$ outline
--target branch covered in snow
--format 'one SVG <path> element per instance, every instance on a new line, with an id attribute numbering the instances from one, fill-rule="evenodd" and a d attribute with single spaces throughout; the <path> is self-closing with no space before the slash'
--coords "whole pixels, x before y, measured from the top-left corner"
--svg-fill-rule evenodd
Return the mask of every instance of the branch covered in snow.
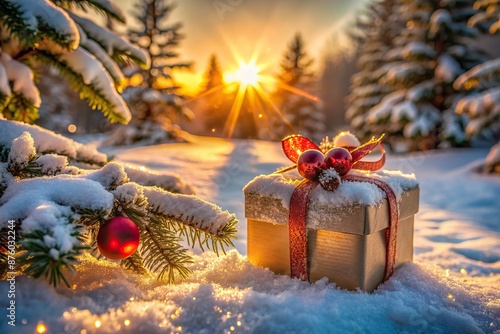
<path id="1" fill-rule="evenodd" d="M 147 187 L 131 182 L 123 166 L 117 163 L 109 163 L 100 169 L 90 170 L 68 165 L 67 156 L 52 153 L 38 154 L 36 147 L 56 147 L 69 155 L 78 156 L 79 144 L 36 127 L 2 120 L 0 126 L 2 132 L 0 158 L 0 230 L 6 230 L 10 221 L 14 221 L 19 232 L 19 245 L 25 252 L 21 259 L 26 266 L 22 273 L 36 277 L 45 276 L 55 286 L 62 280 L 67 284 L 62 268 L 72 268 L 78 261 L 77 257 L 85 249 L 95 245 L 96 236 L 103 222 L 118 215 L 126 215 L 139 227 L 141 237 L 139 249 L 132 259 L 124 259 L 124 266 L 142 272 L 147 269 L 155 272 L 172 283 L 177 275 L 184 279 L 190 271 L 185 266 L 192 258 L 178 242 L 185 238 L 191 246 L 197 243 L 217 252 L 233 245 L 231 239 L 235 238 L 236 217 L 210 203 L 191 195 L 174 194 L 158 187 Z M 150 175 L 179 190 L 193 190 L 176 175 Z M 150 180 L 146 174 L 136 171 L 136 179 Z M 4 240 L 0 238 L 0 247 L 6 247 Z M 12 143 L 6 143 L 6 138 L 13 137 Z M 25 130 L 18 137 L 14 136 L 21 130 Z M 0 262 L 6 261 L 6 257 L 0 257 Z"/>
<path id="2" fill-rule="evenodd" d="M 124 22 L 125 18 L 122 12 L 108 0 L 2 0 L 0 4 L 0 22 L 5 29 L 0 44 L 0 112 L 7 118 L 31 123 L 38 118 L 38 109 L 41 103 L 40 94 L 34 83 L 34 76 L 30 68 L 21 62 L 29 60 L 32 64 L 43 62 L 58 69 L 61 74 L 69 79 L 72 88 L 79 92 L 81 97 L 87 100 L 92 108 L 99 108 L 111 122 L 129 123 L 131 117 L 127 106 L 120 96 L 114 83 L 121 83 L 123 76 L 116 62 L 130 59 L 146 67 L 148 66 L 148 59 L 144 52 L 113 33 L 87 19 L 82 18 L 70 10 L 75 9 L 86 11 L 93 8 L 108 17 Z"/>

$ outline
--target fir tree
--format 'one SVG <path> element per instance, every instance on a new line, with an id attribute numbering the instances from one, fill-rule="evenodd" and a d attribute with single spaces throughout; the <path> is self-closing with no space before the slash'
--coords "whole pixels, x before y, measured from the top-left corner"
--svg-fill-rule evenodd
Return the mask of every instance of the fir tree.
<path id="1" fill-rule="evenodd" d="M 485 62 L 473 68 L 459 77 L 454 84 L 455 88 L 465 90 L 478 92 L 460 100 L 457 106 L 456 110 L 459 115 L 466 115 L 470 120 L 466 128 L 468 136 L 472 136 L 480 134 L 498 139 L 500 138 L 500 58 L 496 58 Z M 475 15 L 469 20 L 469 24 L 478 28 L 487 30 L 492 34 L 500 32 L 500 0 L 477 0 L 474 5 L 480 12 Z"/>
<path id="2" fill-rule="evenodd" d="M 190 246 L 195 245 L 218 252 L 231 245 L 235 234 L 235 216 L 194 196 L 173 193 L 191 191 L 177 176 L 166 174 L 162 176 L 142 169 L 135 170 L 116 163 L 108 163 L 106 156 L 83 145 L 38 127 L 0 119 L 0 236 L 6 236 L 15 230 L 16 240 L 15 246 L 5 238 L 0 238 L 0 278 L 8 271 L 17 271 L 33 277 L 46 277 L 53 286 L 63 282 L 69 285 L 64 274 L 64 269 L 73 269 L 82 251 L 89 250 L 97 254 L 96 239 L 99 230 L 106 221 L 117 216 L 129 217 L 140 229 L 140 246 L 132 256 L 121 260 L 122 265 L 139 273 L 155 272 L 160 279 L 172 282 L 189 274 L 187 264 L 191 262 L 191 257 L 179 242 L 185 239 Z M 18 258 L 20 267 L 9 270 L 9 256 Z M 147 184 L 162 184 L 166 190 L 155 186 L 142 186 L 132 180 L 139 180 Z"/>
<path id="3" fill-rule="evenodd" d="M 342 127 L 346 126 L 345 114 L 346 106 L 346 100 L 349 93 L 349 88 L 346 84 L 357 71 L 356 64 L 356 56 L 351 50 L 345 49 L 338 50 L 338 43 L 336 43 L 334 51 L 325 55 L 323 61 L 323 66 L 320 79 L 320 97 L 324 105 L 325 124 L 328 129 L 336 129 L 340 131 Z"/>
<path id="4" fill-rule="evenodd" d="M 393 16 L 406 21 L 407 25 L 394 40 L 394 46 L 388 54 L 394 60 L 383 67 L 385 72 L 378 81 L 383 85 L 391 87 L 392 92 L 368 112 L 366 122 L 374 131 L 387 133 L 392 143 L 405 143 L 398 149 L 411 150 L 436 148 L 442 140 L 458 145 L 464 145 L 466 139 L 463 131 L 465 119 L 455 116 L 454 109 L 455 105 L 462 94 L 453 87 L 454 79 L 479 63 L 484 59 L 483 54 L 470 45 L 471 38 L 477 36 L 478 30 L 467 25 L 467 21 L 474 13 L 471 0 L 443 1 L 424 0 L 420 1 L 399 0 Z"/>
<path id="5" fill-rule="evenodd" d="M 223 75 L 217 56 L 213 53 L 210 57 L 204 77 L 201 90 L 198 96 L 202 98 L 203 107 L 199 108 L 203 110 L 204 122 L 206 128 L 210 133 L 222 135 L 223 126 L 228 116 L 229 108 L 228 103 L 224 89 Z"/>
<path id="6" fill-rule="evenodd" d="M 277 90 L 275 94 L 275 98 L 293 130 L 307 136 L 321 137 L 325 129 L 324 124 L 324 118 L 317 98 L 312 96 L 311 92 L 314 88 L 314 74 L 311 69 L 313 61 L 306 52 L 303 40 L 300 33 L 296 33 L 283 56 L 280 65 L 280 72 L 277 76 L 278 84 Z M 283 128 L 281 135 L 289 134 L 289 128 Z"/>
<path id="7" fill-rule="evenodd" d="M 202 87 L 201 93 L 205 93 L 210 91 L 216 88 L 220 88 L 223 83 L 223 76 L 221 68 L 216 54 L 212 54 L 210 57 L 206 72 L 205 71 Z"/>
<path id="8" fill-rule="evenodd" d="M 373 3 L 369 6 L 367 13 L 358 19 L 356 26 L 356 30 L 352 32 L 352 38 L 355 45 L 359 71 L 351 79 L 350 93 L 347 99 L 347 105 L 346 118 L 358 136 L 362 138 L 368 137 L 371 133 L 376 132 L 372 125 L 368 126 L 366 122 L 368 111 L 379 103 L 388 93 L 392 92 L 393 88 L 378 81 L 384 73 L 385 67 L 396 54 L 388 52 L 394 47 L 394 39 L 404 26 L 404 22 L 393 15 L 396 0 L 381 0 Z"/>
<path id="9" fill-rule="evenodd" d="M 90 107 L 100 109 L 107 118 L 113 122 L 127 123 L 131 118 L 129 110 L 117 91 L 124 76 L 115 62 L 125 60 L 137 62 L 145 66 L 148 62 L 147 56 L 140 50 L 108 30 L 81 16 L 74 10 L 85 11 L 92 9 L 117 22 L 124 23 L 126 18 L 121 11 L 108 0 L 98 1 L 81 1 L 69 0 L 61 1 L 35 0 L 27 2 L 22 0 L 0 0 L 0 23 L 2 27 L 0 34 L 0 111 L 6 118 L 32 122 L 38 118 L 38 109 L 41 103 L 40 94 L 34 83 L 34 66 L 40 62 L 55 67 L 62 75 L 68 79 L 72 88 L 79 92 L 80 96 L 88 101 Z"/>
<path id="10" fill-rule="evenodd" d="M 466 131 L 468 136 L 482 135 L 493 139 L 500 140 L 500 58 L 496 58 L 488 61 L 476 66 L 462 75 L 455 81 L 454 85 L 456 89 L 472 90 L 478 92 L 460 100 L 457 105 L 456 110 L 457 114 L 462 115 L 466 115 L 470 120 L 467 126 Z M 474 5 L 480 12 L 475 15 L 469 20 L 469 24 L 478 28 L 488 30 L 492 35 L 500 31 L 500 0 L 477 0 Z M 493 146 L 485 160 L 485 165 L 484 170 L 487 172 L 500 174 L 500 142 Z"/>
<path id="11" fill-rule="evenodd" d="M 182 137 L 183 133 L 177 123 L 186 119 L 192 119 L 193 115 L 191 111 L 182 105 L 184 97 L 179 91 L 180 87 L 174 78 L 174 70 L 181 69 L 189 69 L 192 64 L 176 60 L 179 56 L 177 48 L 184 37 L 181 33 L 182 23 L 170 23 L 169 20 L 175 7 L 169 0 L 142 0 L 135 5 L 134 17 L 140 27 L 127 30 L 129 39 L 144 49 L 151 59 L 151 65 L 149 69 L 133 68 L 127 68 L 125 72 L 130 84 L 124 91 L 124 97 L 132 109 L 134 117 L 132 123 L 128 126 L 120 127 L 108 138 L 107 143 L 117 145 L 139 142 L 143 144 L 153 144 L 163 142 Z"/>

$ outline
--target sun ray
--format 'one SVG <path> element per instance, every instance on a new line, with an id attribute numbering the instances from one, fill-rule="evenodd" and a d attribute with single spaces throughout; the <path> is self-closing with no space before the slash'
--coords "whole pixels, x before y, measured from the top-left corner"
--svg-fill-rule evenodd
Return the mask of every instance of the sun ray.
<path id="1" fill-rule="evenodd" d="M 278 107 L 272 100 L 267 92 L 266 92 L 262 90 L 257 90 L 257 94 L 268 104 L 269 104 L 274 111 L 277 115 L 280 120 L 281 120 L 294 134 L 295 130 L 293 126 L 286 117 L 283 113 Z"/>
<path id="2" fill-rule="evenodd" d="M 231 138 L 233 135 L 235 129 L 236 123 L 240 113 L 243 102 L 245 96 L 246 88 L 240 85 L 236 96 L 225 124 L 223 129 L 223 133 L 227 133 L 227 137 Z"/>
<path id="3" fill-rule="evenodd" d="M 220 84 L 194 97 L 182 102 L 181 105 L 184 105 L 199 99 L 216 92 L 225 88 L 227 86 L 223 84 Z"/>
<path id="4" fill-rule="evenodd" d="M 320 99 L 316 96 L 298 88 L 285 84 L 281 82 L 277 82 L 277 85 L 278 87 L 293 93 L 307 98 L 311 100 L 316 102 L 320 102 Z"/>

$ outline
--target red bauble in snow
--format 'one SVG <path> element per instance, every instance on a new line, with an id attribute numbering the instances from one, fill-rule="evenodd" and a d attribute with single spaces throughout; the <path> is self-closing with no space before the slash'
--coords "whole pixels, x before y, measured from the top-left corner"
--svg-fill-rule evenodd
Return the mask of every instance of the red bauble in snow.
<path id="1" fill-rule="evenodd" d="M 312 181 L 316 181 L 322 169 L 325 160 L 325 156 L 321 151 L 313 149 L 309 149 L 302 153 L 299 157 L 297 163 L 298 170 L 300 174 L 305 178 Z"/>
<path id="2" fill-rule="evenodd" d="M 97 243 L 100 253 L 107 258 L 114 260 L 122 260 L 132 255 L 137 249 L 139 244 L 140 234 L 138 227 L 131 219 L 124 217 L 114 217 L 100 227 L 97 237 Z"/>
<path id="3" fill-rule="evenodd" d="M 332 168 L 341 176 L 343 176 L 349 172 L 352 166 L 352 157 L 349 151 L 344 148 L 339 147 L 331 149 L 327 153 L 325 159 L 326 169 Z"/>

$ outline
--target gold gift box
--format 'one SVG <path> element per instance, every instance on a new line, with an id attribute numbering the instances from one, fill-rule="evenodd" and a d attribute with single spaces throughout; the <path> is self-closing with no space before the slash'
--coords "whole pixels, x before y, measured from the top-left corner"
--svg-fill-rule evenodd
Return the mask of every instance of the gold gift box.
<path id="1" fill-rule="evenodd" d="M 314 219 L 320 219 L 325 221 L 310 225 L 308 214 L 308 259 L 309 279 L 312 282 L 325 277 L 342 288 L 352 290 L 360 289 L 371 292 L 383 281 L 386 257 L 386 245 L 385 230 L 389 225 L 389 212 L 386 198 L 376 205 L 365 205 L 355 204 L 338 207 L 309 201 L 309 210 L 315 210 Z M 253 264 L 268 268 L 278 274 L 290 275 L 290 260 L 288 226 L 288 209 L 283 206 L 281 199 L 250 192 L 245 189 L 245 215 L 247 219 L 247 235 L 248 239 L 247 252 L 249 261 Z M 399 201 L 399 220 L 397 234 L 396 268 L 407 262 L 411 262 L 413 257 L 414 214 L 418 211 L 419 199 L 419 189 L 417 184 L 414 188 L 404 190 Z M 314 229 L 309 226 L 322 226 L 322 229 Z M 330 196 L 335 196 L 334 191 Z M 276 217 L 274 222 L 271 217 Z"/>

